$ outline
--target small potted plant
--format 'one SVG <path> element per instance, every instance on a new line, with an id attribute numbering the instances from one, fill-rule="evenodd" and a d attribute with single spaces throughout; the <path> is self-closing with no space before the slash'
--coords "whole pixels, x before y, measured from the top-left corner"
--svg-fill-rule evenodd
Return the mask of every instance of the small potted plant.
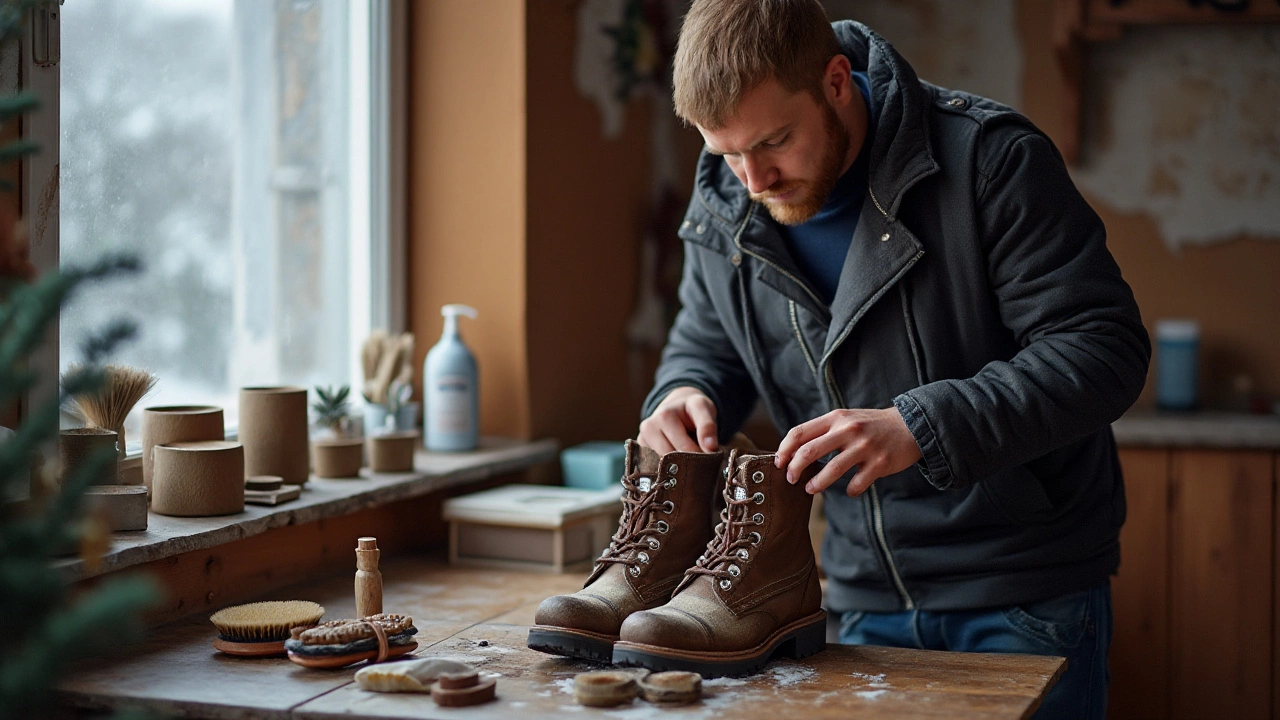
<path id="1" fill-rule="evenodd" d="M 352 437 L 348 430 L 349 420 L 349 410 L 348 399 L 350 388 L 345 385 L 337 389 L 317 386 L 314 390 L 317 398 L 312 404 L 317 424 L 326 429 L 328 437 L 312 440 L 312 462 L 315 475 L 322 478 L 345 478 L 358 477 L 363 461 L 363 442 L 359 437 Z"/>
<path id="2" fill-rule="evenodd" d="M 371 470 L 375 472 L 409 472 L 413 470 L 413 460 L 414 452 L 419 443 L 420 433 L 415 430 L 398 429 L 400 410 L 406 402 L 411 388 L 406 384 L 401 384 L 397 381 L 392 383 L 392 390 L 389 394 L 389 412 L 383 427 L 374 427 L 368 437 L 368 452 Z"/>

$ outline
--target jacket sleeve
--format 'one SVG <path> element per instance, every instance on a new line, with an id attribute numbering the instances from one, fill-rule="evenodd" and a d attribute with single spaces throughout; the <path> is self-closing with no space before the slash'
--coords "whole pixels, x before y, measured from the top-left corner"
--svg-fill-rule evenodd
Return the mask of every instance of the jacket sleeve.
<path id="1" fill-rule="evenodd" d="M 678 293 L 682 306 L 672 326 L 656 372 L 655 382 L 642 407 L 642 419 L 650 416 L 664 397 L 677 387 L 690 386 L 698 388 L 711 399 L 717 410 L 717 428 L 721 441 L 727 441 L 744 423 L 756 400 L 756 392 L 750 376 L 728 335 L 707 290 L 700 251 L 687 243 L 682 278 Z"/>
<path id="2" fill-rule="evenodd" d="M 1041 134 L 1025 132 L 1011 141 L 982 174 L 986 182 L 976 188 L 978 215 L 989 282 L 997 298 L 1002 321 L 1022 349 L 1007 361 L 991 361 L 972 378 L 932 382 L 898 396 L 894 401 L 922 450 L 921 470 L 939 490 L 968 485 L 1010 466 L 1022 464 L 1107 426 L 1134 403 L 1144 384 L 1150 356 L 1150 343 L 1132 293 L 1106 246 L 1104 224 L 1076 189 L 1053 145 Z"/>

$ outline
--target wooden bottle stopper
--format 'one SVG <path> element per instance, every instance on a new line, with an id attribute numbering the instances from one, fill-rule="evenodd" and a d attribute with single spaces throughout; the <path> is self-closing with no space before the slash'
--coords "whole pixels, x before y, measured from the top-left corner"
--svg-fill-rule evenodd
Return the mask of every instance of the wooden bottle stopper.
<path id="1" fill-rule="evenodd" d="M 363 537 L 358 539 L 358 546 L 356 550 L 357 570 L 355 577 L 355 600 L 357 617 L 362 618 L 382 613 L 382 577 L 378 567 L 380 552 L 373 537 Z"/>

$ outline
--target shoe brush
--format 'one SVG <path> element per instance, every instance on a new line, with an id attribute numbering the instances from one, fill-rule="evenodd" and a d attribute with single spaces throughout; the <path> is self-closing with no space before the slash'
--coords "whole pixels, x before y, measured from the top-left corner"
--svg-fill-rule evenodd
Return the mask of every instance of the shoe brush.
<path id="1" fill-rule="evenodd" d="M 213 643 L 215 648 L 227 654 L 249 656 L 260 656 L 285 655 L 284 643 L 293 628 L 307 628 L 315 626 L 324 614 L 324 608 L 315 602 L 294 600 L 290 601 L 270 601 L 227 607 L 210 616 L 210 620 L 218 630 L 218 636 Z"/>

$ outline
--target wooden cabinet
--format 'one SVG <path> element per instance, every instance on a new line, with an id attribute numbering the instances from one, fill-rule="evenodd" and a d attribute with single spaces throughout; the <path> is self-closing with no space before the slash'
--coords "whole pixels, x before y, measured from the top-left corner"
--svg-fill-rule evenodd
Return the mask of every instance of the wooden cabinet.
<path id="1" fill-rule="evenodd" d="M 1128 502 L 1128 518 L 1121 534 L 1121 568 L 1113 584 L 1115 623 L 1111 659 L 1110 718 L 1275 718 L 1280 677 L 1275 578 L 1280 500 L 1276 493 L 1276 453 L 1262 450 L 1136 449 L 1121 450 Z"/>

